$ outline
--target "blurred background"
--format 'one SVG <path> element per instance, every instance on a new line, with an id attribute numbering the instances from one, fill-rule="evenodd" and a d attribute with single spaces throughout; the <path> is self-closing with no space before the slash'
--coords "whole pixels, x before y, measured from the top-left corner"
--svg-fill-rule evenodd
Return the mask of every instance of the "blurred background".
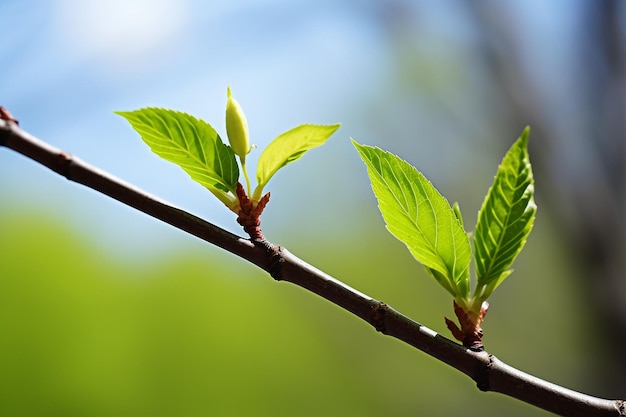
<path id="1" fill-rule="evenodd" d="M 341 129 L 322 147 L 280 172 L 267 187 L 273 197 L 263 216 L 264 235 L 315 266 L 448 337 L 443 318 L 452 315 L 452 300 L 385 229 L 364 168 L 348 138 L 394 152 L 418 167 L 450 201 L 459 201 L 469 231 L 504 152 L 529 124 L 539 212 L 535 228 L 511 276 L 490 299 L 491 307 L 483 327 L 487 349 L 504 361 L 534 375 L 579 391 L 607 398 L 625 398 L 626 344 L 626 121 L 626 6 L 618 0 L 495 1 L 327 0 L 306 1 L 88 0 L 28 1 L 0 0 L 0 100 L 28 132 L 188 211 L 241 235 L 233 214 L 177 167 L 154 156 L 127 123 L 112 112 L 156 105 L 188 112 L 207 121 L 223 134 L 227 85 L 246 111 L 253 143 L 262 148 L 277 135 L 301 123 L 342 123 Z M 378 333 L 368 325 L 322 299 L 286 283 L 278 283 L 246 262 L 59 176 L 5 148 L 0 161 L 0 416 L 205 416 L 433 415 L 540 416 L 549 414 L 499 394 L 479 392 L 469 378 L 420 352 Z M 252 173 L 258 149 L 249 156 Z"/>

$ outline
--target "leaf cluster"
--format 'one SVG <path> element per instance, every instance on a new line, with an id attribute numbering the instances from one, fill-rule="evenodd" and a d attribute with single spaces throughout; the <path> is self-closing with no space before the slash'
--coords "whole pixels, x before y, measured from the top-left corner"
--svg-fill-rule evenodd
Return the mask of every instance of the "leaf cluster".
<path id="1" fill-rule="evenodd" d="M 374 147 L 353 143 L 365 164 L 387 228 L 397 238 L 405 244 L 411 253 L 455 300 L 455 312 L 461 324 L 461 329 L 446 321 L 455 336 L 466 345 L 481 346 L 482 331 L 480 325 L 488 309 L 486 300 L 511 273 L 511 266 L 525 244 L 535 219 L 534 180 L 527 147 L 530 128 L 526 128 L 504 157 L 480 210 L 471 248 L 470 235 L 465 230 L 459 204 L 451 205 L 419 170 L 397 156 Z M 257 184 L 252 194 L 246 167 L 246 155 L 255 147 L 250 145 L 247 121 L 240 105 L 232 96 L 229 88 L 227 93 L 226 124 L 230 146 L 224 143 L 217 132 L 209 123 L 182 112 L 159 108 L 144 108 L 136 111 L 116 112 L 128 121 L 155 154 L 180 166 L 194 180 L 206 188 L 238 216 L 238 221 L 253 239 L 263 239 L 259 217 L 269 198 L 269 193 L 263 196 L 263 190 L 278 170 L 302 157 L 307 151 L 323 144 L 338 129 L 339 125 L 302 124 L 277 136 L 258 157 L 256 178 Z M 475 264 L 475 286 L 471 288 L 471 268 L 472 252 Z M 240 165 L 248 189 L 239 183 Z"/>
<path id="2" fill-rule="evenodd" d="M 237 194 L 237 187 L 240 176 L 240 170 L 232 147 L 224 143 L 220 136 L 210 124 L 187 113 L 167 109 L 150 107 L 132 111 L 119 111 L 115 113 L 126 119 L 155 154 L 168 161 L 177 164 L 194 180 L 206 188 L 236 214 L 240 209 L 240 200 Z M 264 188 L 278 170 L 303 156 L 306 151 L 321 145 L 339 128 L 340 124 L 328 125 L 302 124 L 276 137 L 260 155 L 257 166 L 257 184 L 250 200 L 255 204 L 261 200 Z M 239 156 L 246 181 L 245 162 L 245 153 L 240 152 Z"/>
<path id="3" fill-rule="evenodd" d="M 526 128 L 504 157 L 478 214 L 478 220 L 473 239 L 476 280 L 474 291 L 470 291 L 470 267 L 472 255 L 470 236 L 464 229 L 463 221 L 458 204 L 451 206 L 426 177 L 412 165 L 395 155 L 375 147 L 353 143 L 366 165 L 373 189 L 388 230 L 407 246 L 412 255 L 418 260 L 443 288 L 453 296 L 457 304 L 478 316 L 483 303 L 512 271 L 510 267 L 522 249 L 532 228 L 536 212 L 534 200 L 534 180 L 527 147 L 529 128 Z"/>

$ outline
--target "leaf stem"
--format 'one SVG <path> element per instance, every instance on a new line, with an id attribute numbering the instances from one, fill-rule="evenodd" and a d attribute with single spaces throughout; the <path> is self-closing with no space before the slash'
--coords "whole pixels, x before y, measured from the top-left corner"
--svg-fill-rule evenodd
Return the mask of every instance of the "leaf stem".
<path id="1" fill-rule="evenodd" d="M 228 209 L 232 211 L 237 214 L 238 212 L 239 201 L 234 195 L 227 193 L 222 192 L 219 190 L 213 190 L 209 189 L 215 196 L 217 198 L 228 207 Z"/>
<path id="2" fill-rule="evenodd" d="M 257 185 L 251 198 L 254 201 L 259 201 L 262 197 L 263 193 L 263 189 L 265 184 L 257 184 Z"/>
<path id="3" fill-rule="evenodd" d="M 251 196 L 250 195 L 251 189 L 251 184 L 247 170 L 245 162 L 245 159 L 242 158 L 241 160 L 241 164 L 243 173 L 246 183 L 246 187 L 247 195 Z"/>

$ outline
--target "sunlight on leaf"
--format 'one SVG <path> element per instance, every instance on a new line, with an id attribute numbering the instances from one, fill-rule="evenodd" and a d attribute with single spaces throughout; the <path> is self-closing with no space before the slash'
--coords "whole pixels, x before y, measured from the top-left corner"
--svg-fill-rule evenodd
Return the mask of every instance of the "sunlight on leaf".
<path id="1" fill-rule="evenodd" d="M 234 153 L 230 147 L 224 144 L 215 130 L 207 123 L 188 114 L 176 111 L 158 108 L 145 108 L 140 110 L 115 113 L 124 117 L 141 136 L 143 140 L 151 149 L 155 153 L 167 161 L 177 164 L 190 175 L 192 179 L 204 186 L 229 207 L 236 202 L 234 198 L 229 192 L 234 193 L 239 175 L 239 169 L 236 162 Z"/>
<path id="2" fill-rule="evenodd" d="M 258 161 L 257 170 L 257 187 L 254 193 L 254 199 L 258 200 L 261 196 L 264 187 L 275 173 L 281 168 L 298 159 L 307 151 L 323 144 L 340 126 L 340 124 L 330 125 L 321 125 L 305 124 L 294 128 L 280 135 L 273 140 L 261 154 Z"/>
<path id="3" fill-rule="evenodd" d="M 534 180 L 527 147 L 529 132 L 528 126 L 519 138 L 508 151 L 499 167 L 493 183 L 480 210 L 474 239 L 477 280 L 476 297 L 484 301 L 512 271 L 508 270 L 522 249 L 533 226 L 536 210 L 534 199 Z"/>
<path id="4" fill-rule="evenodd" d="M 353 143 L 367 167 L 373 190 L 378 200 L 379 207 L 389 231 L 407 246 L 412 255 L 429 271 L 442 286 L 456 298 L 465 298 L 469 296 L 469 267 L 471 260 L 471 249 L 468 237 L 463 229 L 459 220 L 448 202 L 416 168 L 398 157 L 381 149 L 358 144 L 353 139 Z"/>

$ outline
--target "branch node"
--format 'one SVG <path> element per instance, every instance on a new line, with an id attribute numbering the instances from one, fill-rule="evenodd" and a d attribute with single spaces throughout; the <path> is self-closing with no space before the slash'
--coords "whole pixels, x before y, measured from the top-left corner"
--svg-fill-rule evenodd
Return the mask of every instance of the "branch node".
<path id="1" fill-rule="evenodd" d="M 59 152 L 56 156 L 54 160 L 52 168 L 54 171 L 59 173 L 69 180 L 73 180 L 70 167 L 72 162 L 72 155 L 68 153 L 64 152 Z"/>
<path id="2" fill-rule="evenodd" d="M 14 118 L 11 114 L 5 107 L 1 106 L 0 107 L 0 119 L 6 120 L 15 123 L 16 125 L 20 125 L 19 124 L 18 120 Z"/>
<path id="3" fill-rule="evenodd" d="M 482 339 L 484 333 L 480 326 L 490 306 L 485 300 L 482 304 L 479 312 L 476 312 L 471 309 L 467 311 L 455 301 L 453 303 L 454 311 L 461 325 L 460 329 L 451 319 L 445 318 L 446 325 L 456 339 L 462 342 L 464 346 L 475 352 L 480 352 L 484 350 Z"/>
<path id="4" fill-rule="evenodd" d="M 615 405 L 619 412 L 619 416 L 622 417 L 626 417 L 626 401 L 621 400 L 617 400 Z"/>
<path id="5" fill-rule="evenodd" d="M 387 304 L 381 302 L 373 308 L 369 316 L 369 320 L 372 325 L 378 332 L 385 333 L 386 328 L 385 327 L 385 319 L 387 311 Z"/>
<path id="6" fill-rule="evenodd" d="M 237 222 L 243 227 L 245 232 L 249 234 L 252 241 L 260 241 L 265 240 L 260 226 L 261 222 L 260 217 L 270 198 L 270 192 L 266 193 L 259 201 L 253 201 L 248 197 L 242 184 L 238 182 L 237 185 L 236 192 L 240 205 L 240 209 L 238 213 Z"/>
<path id="7" fill-rule="evenodd" d="M 268 256 L 267 266 L 266 271 L 268 271 L 271 277 L 278 281 L 283 280 L 282 271 L 282 267 L 285 262 L 282 252 L 283 248 L 270 242 L 263 238 L 264 239 L 255 239 L 251 241 L 258 246 L 263 248 Z"/>
<path id="8" fill-rule="evenodd" d="M 494 366 L 494 356 L 489 353 L 489 362 L 481 367 L 479 371 L 476 376 L 475 381 L 479 390 L 484 392 L 491 391 L 489 379 L 491 370 Z"/>

